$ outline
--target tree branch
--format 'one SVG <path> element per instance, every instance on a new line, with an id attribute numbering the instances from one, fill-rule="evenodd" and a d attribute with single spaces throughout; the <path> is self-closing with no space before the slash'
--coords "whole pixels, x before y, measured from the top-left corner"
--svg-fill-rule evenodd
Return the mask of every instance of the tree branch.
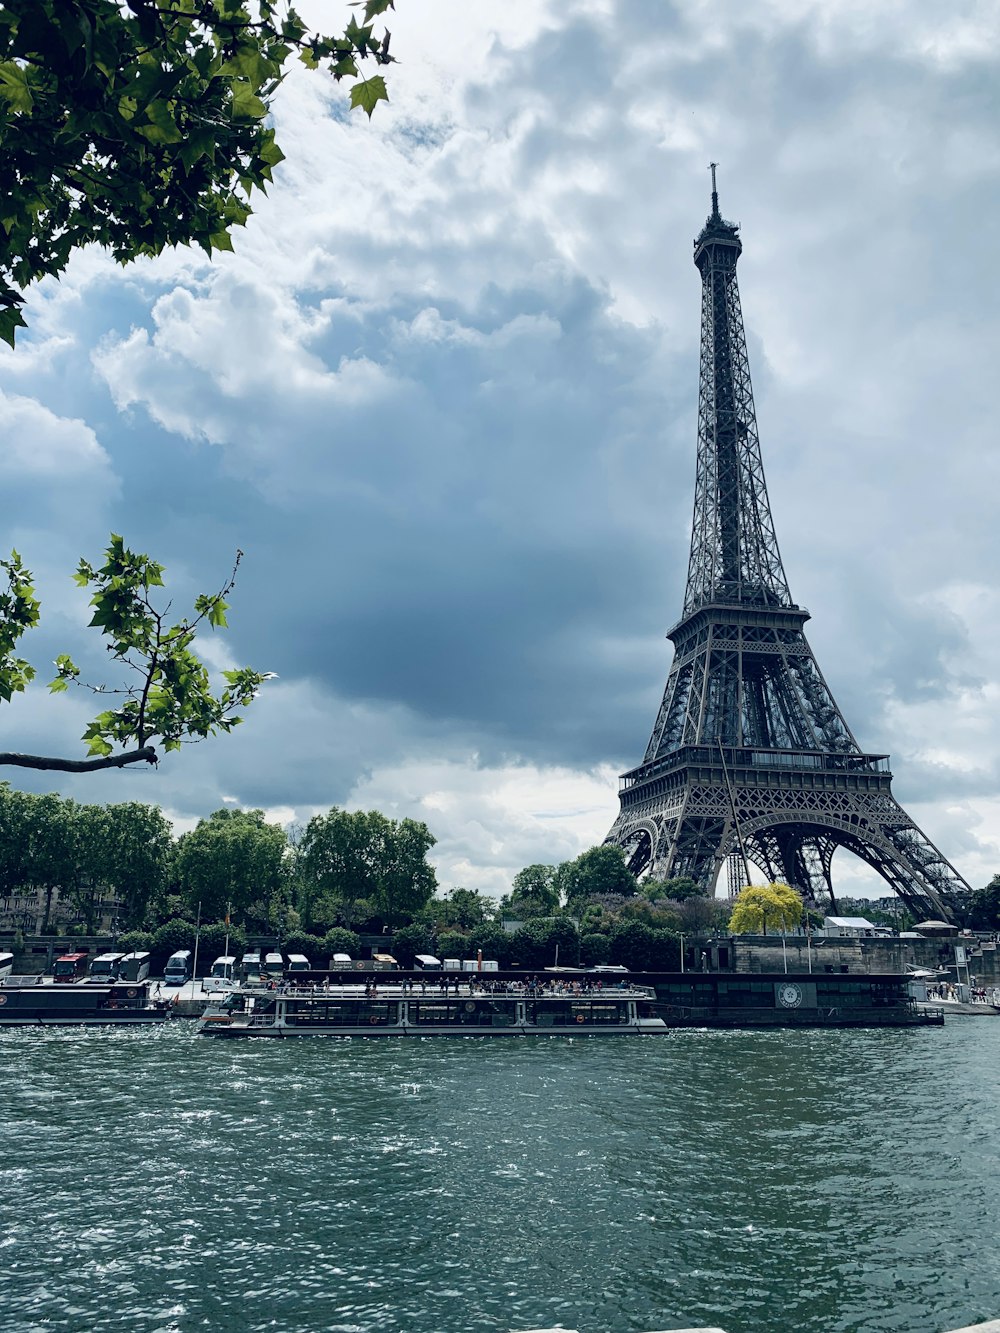
<path id="1" fill-rule="evenodd" d="M 155 749 L 151 746 L 144 746 L 135 750 L 116 755 L 101 757 L 89 760 L 74 760 L 36 756 L 7 752 L 0 752 L 0 766 L 16 766 L 40 770 L 54 770 L 73 773 L 94 771 L 111 768 L 121 768 L 131 764 L 143 761 L 154 765 L 159 761 Z"/>

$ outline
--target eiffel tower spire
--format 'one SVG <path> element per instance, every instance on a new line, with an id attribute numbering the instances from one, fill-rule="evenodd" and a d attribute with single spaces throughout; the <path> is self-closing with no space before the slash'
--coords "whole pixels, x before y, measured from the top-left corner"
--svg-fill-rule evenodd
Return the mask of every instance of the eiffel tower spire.
<path id="1" fill-rule="evenodd" d="M 694 261 L 703 279 L 697 460 L 691 548 L 682 618 L 669 634 L 676 654 L 643 763 L 621 778 L 621 811 L 606 841 L 624 846 L 634 873 L 692 877 L 710 894 L 727 856 L 736 855 L 815 897 L 825 891 L 835 904 L 831 868 L 834 851 L 843 846 L 875 868 L 916 914 L 946 916 L 967 884 L 893 799 L 888 756 L 864 753 L 850 730 L 819 669 L 803 630 L 810 613 L 792 601 L 776 539 L 764 476 L 736 272 L 742 248 L 738 227 L 719 213 L 716 164 L 712 164 L 712 211 L 694 244 Z"/>

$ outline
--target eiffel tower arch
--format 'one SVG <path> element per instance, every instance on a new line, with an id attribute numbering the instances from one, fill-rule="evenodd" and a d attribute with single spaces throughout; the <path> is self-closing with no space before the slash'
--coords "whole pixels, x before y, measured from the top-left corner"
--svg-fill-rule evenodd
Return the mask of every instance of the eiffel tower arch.
<path id="1" fill-rule="evenodd" d="M 774 529 L 762 464 L 736 271 L 742 248 L 738 226 L 720 216 L 714 164 L 711 213 L 694 244 L 694 261 L 703 279 L 697 457 L 692 538 L 682 618 L 668 634 L 676 652 L 643 763 L 620 778 L 620 813 L 605 841 L 623 846 L 633 871 L 662 877 L 689 876 L 711 895 L 727 857 L 735 856 L 814 896 L 826 895 L 835 903 L 831 866 L 834 851 L 843 846 L 876 870 L 916 915 L 948 918 L 968 885 L 893 798 L 888 756 L 864 752 L 848 726 L 817 664 L 803 630 L 810 613 L 791 599 Z"/>

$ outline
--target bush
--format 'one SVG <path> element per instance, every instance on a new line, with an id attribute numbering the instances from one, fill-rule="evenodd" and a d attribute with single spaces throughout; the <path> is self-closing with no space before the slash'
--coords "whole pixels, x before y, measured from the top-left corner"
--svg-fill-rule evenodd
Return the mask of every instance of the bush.
<path id="1" fill-rule="evenodd" d="M 443 960 L 449 958 L 464 959 L 469 957 L 470 941 L 464 933 L 455 931 L 446 931 L 437 936 L 436 947 L 430 951 Z"/>
<path id="2" fill-rule="evenodd" d="M 431 932 L 428 926 L 416 923 L 396 930 L 393 935 L 391 949 L 393 955 L 402 966 L 409 968 L 413 966 L 416 954 L 435 954 L 435 947 Z"/>
<path id="3" fill-rule="evenodd" d="M 199 942 L 198 970 L 200 975 L 207 975 L 215 959 L 227 953 L 238 959 L 247 951 L 247 934 L 241 926 L 226 926 L 224 922 L 216 922 L 201 927 Z"/>
<path id="4" fill-rule="evenodd" d="M 485 922 L 472 930 L 469 939 L 471 950 L 470 956 L 475 956 L 480 949 L 485 960 L 494 960 L 502 967 L 508 967 L 513 957 L 512 936 L 495 923 Z"/>
<path id="5" fill-rule="evenodd" d="M 335 952 L 348 953 L 352 959 L 357 959 L 361 946 L 360 938 L 354 932 L 341 927 L 334 927 L 326 933 L 321 942 L 319 965 L 327 964 Z"/>
<path id="6" fill-rule="evenodd" d="M 161 926 L 154 932 L 152 954 L 152 971 L 161 973 L 170 955 L 180 950 L 193 950 L 195 941 L 195 923 L 175 918 Z"/>
<path id="7" fill-rule="evenodd" d="M 326 962 L 324 939 L 314 934 L 299 929 L 288 933 L 282 943 L 282 950 L 285 955 L 294 954 L 301 954 L 306 956 L 312 966 L 317 968 L 325 966 Z M 350 951 L 345 949 L 336 951 L 345 952 Z"/>
<path id="8" fill-rule="evenodd" d="M 593 966 L 609 962 L 611 951 L 611 942 L 608 936 L 600 933 L 588 933 L 581 936 L 580 945 L 580 958 L 582 966 Z"/>
<path id="9" fill-rule="evenodd" d="M 579 959 L 579 937 L 573 922 L 567 917 L 536 918 L 528 922 L 511 937 L 512 956 L 524 966 L 534 968 L 554 965 L 558 945 L 558 961 L 561 966 L 577 966 Z"/>
<path id="10" fill-rule="evenodd" d="M 117 937 L 116 944 L 117 950 L 123 953 L 138 952 L 152 952 L 154 941 L 154 936 L 152 932 L 137 930 L 122 933 Z"/>

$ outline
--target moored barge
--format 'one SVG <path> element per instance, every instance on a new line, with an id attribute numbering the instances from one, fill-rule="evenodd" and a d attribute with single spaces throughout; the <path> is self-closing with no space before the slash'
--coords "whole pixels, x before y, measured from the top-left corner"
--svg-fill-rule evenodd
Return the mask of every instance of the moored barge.
<path id="1" fill-rule="evenodd" d="M 43 983 L 34 977 L 9 977 L 0 983 L 0 1027 L 85 1025 L 94 1026 L 130 1026 L 162 1023 L 168 1016 L 169 1006 L 151 1003 L 148 983 L 118 982 L 103 985 L 76 983 Z"/>

